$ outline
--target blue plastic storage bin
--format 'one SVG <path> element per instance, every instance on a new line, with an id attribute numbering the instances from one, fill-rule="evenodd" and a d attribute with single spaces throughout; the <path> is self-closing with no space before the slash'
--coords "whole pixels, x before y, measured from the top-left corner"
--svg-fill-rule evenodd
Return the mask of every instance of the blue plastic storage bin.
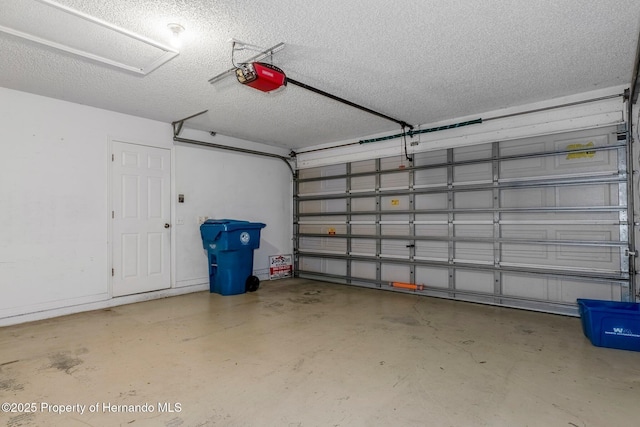
<path id="1" fill-rule="evenodd" d="M 586 299 L 577 299 L 584 334 L 589 338 L 593 345 L 603 347 L 636 351 L 640 351 L 640 303 L 607 301 Z"/>
<path id="2" fill-rule="evenodd" d="M 260 236 L 260 230 L 266 226 L 265 224 L 239 220 L 225 219 L 218 220 L 208 220 L 200 226 L 200 230 L 204 249 L 207 250 L 209 266 L 210 292 L 225 295 L 234 295 L 244 293 L 248 290 L 256 290 L 260 282 L 253 274 L 253 250 L 259 248 Z"/>

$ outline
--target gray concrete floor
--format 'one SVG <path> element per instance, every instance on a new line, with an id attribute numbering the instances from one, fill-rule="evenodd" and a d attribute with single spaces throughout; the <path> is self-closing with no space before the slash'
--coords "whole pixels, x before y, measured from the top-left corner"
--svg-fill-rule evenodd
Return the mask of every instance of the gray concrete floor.
<path id="1" fill-rule="evenodd" d="M 236 296 L 199 293 L 129 305 L 0 329 L 0 401 L 12 403 L 16 412 L 0 412 L 0 425 L 17 426 L 355 426 L 628 426 L 640 424 L 640 353 L 593 347 L 583 335 L 579 319 L 295 279 L 264 282 L 258 292 Z M 54 405 L 87 405 L 66 408 Z"/>

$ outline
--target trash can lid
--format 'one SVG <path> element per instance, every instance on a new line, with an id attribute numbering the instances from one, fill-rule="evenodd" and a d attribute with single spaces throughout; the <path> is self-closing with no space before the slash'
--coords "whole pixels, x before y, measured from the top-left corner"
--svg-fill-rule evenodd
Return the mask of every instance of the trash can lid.
<path id="1" fill-rule="evenodd" d="M 260 229 L 266 227 L 266 224 L 257 222 L 251 222 L 242 220 L 226 219 L 209 219 L 204 222 L 200 227 L 209 226 L 219 227 L 225 231 L 233 231 L 241 229 Z"/>
<path id="2" fill-rule="evenodd" d="M 205 221 L 205 224 L 219 224 L 238 223 L 247 223 L 248 221 L 241 220 L 225 219 L 209 219 Z"/>

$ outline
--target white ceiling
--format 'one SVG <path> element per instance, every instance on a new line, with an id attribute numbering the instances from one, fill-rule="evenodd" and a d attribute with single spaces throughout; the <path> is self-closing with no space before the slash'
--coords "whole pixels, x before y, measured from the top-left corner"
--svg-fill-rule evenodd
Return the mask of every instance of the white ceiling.
<path id="1" fill-rule="evenodd" d="M 292 85 L 274 93 L 264 93 L 242 85 L 231 76 L 212 85 L 207 80 L 231 67 L 231 37 L 266 48 L 283 41 L 287 47 L 273 57 L 273 63 L 294 79 L 414 125 L 427 124 L 631 82 L 640 26 L 640 1 L 636 0 L 360 0 L 328 0 L 305 2 L 290 0 L 249 1 L 227 0 L 57 0 L 67 6 L 165 44 L 170 38 L 166 23 L 177 22 L 187 28 L 179 56 L 144 77 L 0 32 L 0 86 L 167 122 L 171 122 L 208 109 L 207 114 L 186 122 L 185 126 L 292 149 L 398 131 L 400 126 Z M 0 0 L 0 10 L 16 6 L 28 14 L 35 0 Z M 53 18 L 42 23 L 58 32 Z"/>

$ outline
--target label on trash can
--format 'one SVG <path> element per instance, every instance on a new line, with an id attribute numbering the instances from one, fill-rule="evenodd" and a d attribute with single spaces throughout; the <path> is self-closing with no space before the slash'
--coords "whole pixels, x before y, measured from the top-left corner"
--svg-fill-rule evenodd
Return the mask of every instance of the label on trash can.
<path id="1" fill-rule="evenodd" d="M 250 240 L 250 235 L 249 233 L 245 231 L 240 234 L 240 242 L 244 245 L 248 244 Z"/>
<path id="2" fill-rule="evenodd" d="M 290 277 L 292 276 L 293 269 L 292 260 L 292 255 L 278 255 L 274 256 L 269 256 L 270 274 L 270 280 L 274 279 Z"/>

